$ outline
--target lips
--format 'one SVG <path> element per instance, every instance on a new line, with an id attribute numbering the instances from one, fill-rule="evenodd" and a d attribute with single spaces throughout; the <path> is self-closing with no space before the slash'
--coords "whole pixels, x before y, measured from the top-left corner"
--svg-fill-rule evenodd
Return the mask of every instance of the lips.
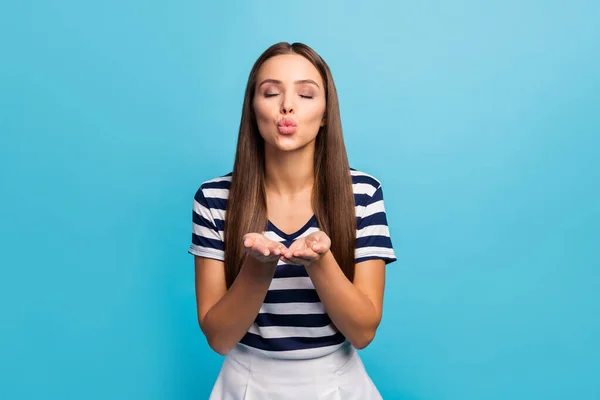
<path id="1" fill-rule="evenodd" d="M 284 118 L 279 121 L 278 126 L 291 127 L 296 127 L 297 125 L 297 123 L 293 120 L 288 118 Z"/>
<path id="2" fill-rule="evenodd" d="M 287 118 L 282 118 L 278 123 L 278 129 L 281 134 L 287 134 L 285 135 L 293 134 L 296 130 L 297 124 L 294 120 Z"/>

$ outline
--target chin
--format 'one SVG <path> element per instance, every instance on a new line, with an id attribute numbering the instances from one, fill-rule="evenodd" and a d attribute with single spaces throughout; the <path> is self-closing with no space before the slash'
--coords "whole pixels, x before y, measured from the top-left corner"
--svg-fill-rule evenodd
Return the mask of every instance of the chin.
<path id="1" fill-rule="evenodd" d="M 300 150 L 315 143 L 316 135 L 306 135 L 306 132 L 302 131 L 298 131 L 290 135 L 285 135 L 276 130 L 261 133 L 266 146 L 268 146 L 278 151 L 285 152 L 291 152 Z"/>
<path id="2" fill-rule="evenodd" d="M 304 147 L 296 144 L 292 144 L 291 143 L 287 144 L 276 144 L 274 147 L 278 150 L 284 152 L 292 152 L 300 149 Z"/>
<path id="3" fill-rule="evenodd" d="M 290 152 L 300 150 L 307 147 L 312 143 L 314 143 L 314 141 L 299 140 L 298 138 L 288 137 L 277 137 L 272 146 L 281 151 Z"/>

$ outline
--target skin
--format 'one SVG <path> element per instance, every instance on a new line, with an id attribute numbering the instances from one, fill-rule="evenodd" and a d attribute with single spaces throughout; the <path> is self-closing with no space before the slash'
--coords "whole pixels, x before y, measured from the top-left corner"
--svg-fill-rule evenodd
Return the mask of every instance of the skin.
<path id="1" fill-rule="evenodd" d="M 199 322 L 211 348 L 224 356 L 241 340 L 257 316 L 272 279 L 278 260 L 304 265 L 332 322 L 356 348 L 362 349 L 372 341 L 381 320 L 385 275 L 385 266 L 383 260 L 369 260 L 356 265 L 354 282 L 350 282 L 344 275 L 330 250 L 331 240 L 324 232 L 320 231 L 296 240 L 289 248 L 270 240 L 260 233 L 251 232 L 244 235 L 243 244 L 248 257 L 233 285 L 227 291 L 223 262 L 195 256 L 197 305 Z M 306 59 L 299 55 L 280 55 L 265 62 L 258 72 L 253 105 L 260 133 L 265 142 L 265 155 L 267 206 L 269 220 L 286 232 L 295 232 L 312 217 L 311 197 L 314 180 L 314 165 L 315 140 L 321 126 L 326 125 L 324 84 L 318 70 Z M 297 131 L 291 135 L 281 135 L 276 124 L 284 117 L 293 119 L 297 124 Z"/>

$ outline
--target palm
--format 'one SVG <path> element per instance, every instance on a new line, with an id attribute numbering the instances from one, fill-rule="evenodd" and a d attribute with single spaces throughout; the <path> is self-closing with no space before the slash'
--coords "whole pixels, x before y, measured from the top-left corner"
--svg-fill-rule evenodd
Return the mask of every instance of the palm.
<path id="1" fill-rule="evenodd" d="M 313 249 L 314 245 L 318 245 L 319 247 L 318 253 L 326 252 L 330 248 L 331 242 L 329 237 L 325 233 L 321 231 L 317 231 L 309 235 L 305 238 L 304 243 L 305 248 L 309 249 Z"/>
<path id="2" fill-rule="evenodd" d="M 309 244 L 307 244 L 307 238 L 309 237 L 304 237 L 299 239 L 298 239 L 294 242 L 292 244 L 289 248 L 290 251 L 300 251 L 305 250 L 310 248 L 310 244 L 312 244 L 312 241 L 309 241 Z"/>
<path id="3" fill-rule="evenodd" d="M 272 246 L 278 243 L 271 240 L 265 237 L 264 235 L 256 233 L 251 233 L 247 235 L 246 234 L 246 238 L 249 238 L 254 241 L 254 245 L 255 244 L 261 245 L 267 247 Z"/>
<path id="4" fill-rule="evenodd" d="M 322 254 L 326 253 L 330 247 L 330 239 L 323 231 L 317 231 L 305 237 L 297 239 L 289 248 L 290 249 L 284 252 L 284 259 L 298 264 L 307 265 L 320 258 Z"/>
<path id="5" fill-rule="evenodd" d="M 247 253 L 262 262 L 278 260 L 282 251 L 286 249 L 281 243 L 273 241 L 258 233 L 249 233 L 244 236 L 243 241 L 243 245 Z"/>

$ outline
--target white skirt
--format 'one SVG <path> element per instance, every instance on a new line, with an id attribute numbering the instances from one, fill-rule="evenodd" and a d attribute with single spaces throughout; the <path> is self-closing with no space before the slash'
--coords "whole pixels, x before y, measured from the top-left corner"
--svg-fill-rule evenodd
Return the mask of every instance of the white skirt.
<path id="1" fill-rule="evenodd" d="M 331 354 L 315 359 L 297 360 L 277 359 L 266 356 L 249 347 L 239 344 L 226 356 L 209 400 L 313 400 L 381 400 L 381 396 L 368 375 L 356 350 L 347 341 L 342 347 Z"/>

